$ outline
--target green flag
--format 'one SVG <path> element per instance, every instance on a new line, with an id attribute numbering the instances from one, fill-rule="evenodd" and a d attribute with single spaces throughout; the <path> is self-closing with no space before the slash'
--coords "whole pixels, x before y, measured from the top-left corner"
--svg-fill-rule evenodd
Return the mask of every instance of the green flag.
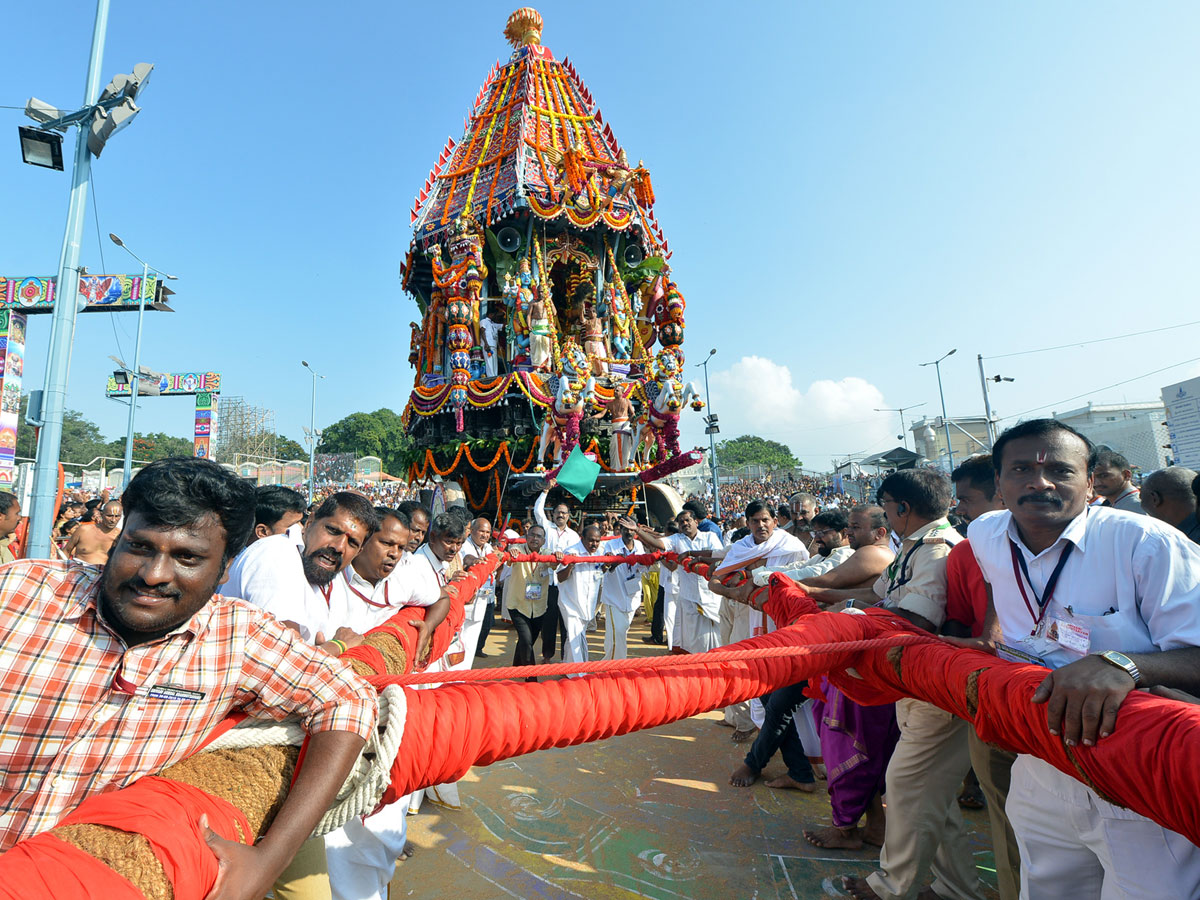
<path id="1" fill-rule="evenodd" d="M 562 465 L 556 477 L 557 484 L 570 493 L 582 503 L 594 488 L 600 469 L 600 465 L 585 456 L 579 445 L 576 445 L 567 459 Z"/>

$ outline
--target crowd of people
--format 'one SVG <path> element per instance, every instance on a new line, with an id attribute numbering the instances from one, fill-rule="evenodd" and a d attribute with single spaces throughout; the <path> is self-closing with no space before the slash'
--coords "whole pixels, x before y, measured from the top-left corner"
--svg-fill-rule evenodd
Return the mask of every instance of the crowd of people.
<path id="1" fill-rule="evenodd" d="M 803 492 L 814 496 L 824 505 L 834 505 L 845 508 L 859 502 L 862 497 L 868 496 L 872 487 L 871 476 L 862 476 L 855 480 L 856 492 L 851 492 L 844 489 L 849 486 L 829 476 L 795 475 L 790 474 L 783 477 L 746 478 L 724 482 L 719 485 L 720 507 L 722 514 L 732 510 L 742 511 L 751 500 L 766 500 L 778 506 L 797 492 Z M 707 487 L 704 494 L 691 494 L 688 499 L 697 499 L 712 504 L 711 487 Z M 874 480 L 876 487 L 879 479 L 875 476 Z"/>
<path id="2" fill-rule="evenodd" d="M 589 517 L 566 501 L 548 507 L 552 480 L 523 521 L 496 523 L 455 506 L 434 514 L 400 483 L 364 483 L 326 492 L 315 505 L 284 485 L 254 487 L 206 460 L 163 460 L 141 470 L 121 498 L 69 496 L 57 526 L 69 564 L 27 560 L 0 567 L 0 650 L 15 666 L 0 682 L 0 720 L 21 785 L 3 788 L 0 851 L 50 826 L 87 796 L 153 772 L 186 754 L 225 696 L 240 696 L 252 716 L 301 716 L 310 734 L 307 765 L 246 869 L 232 845 L 209 843 L 240 885 L 284 895 L 315 877 L 334 898 L 385 898 L 397 859 L 406 853 L 407 819 L 427 801 L 458 808 L 458 784 L 433 785 L 319 838 L 307 838 L 374 726 L 374 692 L 334 658 L 403 608 L 421 608 L 416 663 L 438 673 L 468 668 L 482 656 L 492 627 L 515 630 L 514 666 L 588 661 L 588 631 L 604 628 L 603 659 L 625 659 L 632 620 L 643 609 L 650 627 L 644 641 L 669 653 L 701 654 L 789 625 L 796 616 L 769 585 L 786 584 L 825 613 L 853 615 L 875 606 L 949 642 L 1047 668 L 1034 702 L 1045 704 L 1048 729 L 1071 746 L 1093 745 L 1121 727 L 1117 710 L 1134 688 L 1192 704 L 1200 690 L 1200 475 L 1178 466 L 1153 472 L 1137 488 L 1128 460 L 1055 420 L 1033 420 L 1005 431 L 989 454 L 968 458 L 949 476 L 927 467 L 883 475 L 867 503 L 855 503 L 821 478 L 734 483 L 722 501 L 737 512 L 716 522 L 702 499 L 692 497 L 669 522 L 649 523 L 613 513 Z M 1200 896 L 1200 848 L 1043 762 L 984 742 L 968 723 L 922 700 L 861 707 L 823 678 L 785 686 L 722 711 L 732 741 L 747 751 L 727 782 L 735 790 L 828 791 L 829 823 L 797 822 L 806 839 L 822 851 L 879 848 L 879 868 L 865 878 L 846 875 L 841 887 L 855 898 L 984 897 L 959 806 L 987 805 L 1001 898 Z M 64 685 L 95 683 L 96 697 L 152 670 L 170 683 L 189 684 L 196 666 L 238 688 L 203 694 L 148 732 L 143 718 L 119 716 L 76 756 L 56 750 L 90 713 Z M 445 587 L 506 545 L 534 557 L 500 566 L 470 600 L 446 654 L 428 661 L 432 635 L 451 608 Z M 14 497 L 0 493 L 0 527 L 14 531 L 21 512 Z M 11 710 L 33 706 L 57 711 L 35 727 Z M 31 676 L 34 665 L 56 665 L 73 675 L 51 680 Z M 254 636 L 235 653 L 218 642 L 233 633 Z M 777 753 L 784 771 L 765 776 Z"/>

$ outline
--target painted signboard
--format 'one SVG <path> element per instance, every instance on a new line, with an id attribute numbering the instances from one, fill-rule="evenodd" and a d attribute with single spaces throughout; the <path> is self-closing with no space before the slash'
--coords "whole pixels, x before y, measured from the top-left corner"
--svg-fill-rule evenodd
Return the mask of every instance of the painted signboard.
<path id="1" fill-rule="evenodd" d="M 1161 393 L 1163 404 L 1167 412 L 1167 425 L 1174 463 L 1195 470 L 1200 469 L 1200 377 L 1162 387 Z"/>
<path id="2" fill-rule="evenodd" d="M 221 390 L 221 374 L 216 372 L 187 372 L 185 373 L 170 373 L 162 375 L 158 382 L 160 395 L 195 395 L 204 392 L 215 393 Z M 106 386 L 106 395 L 110 397 L 129 396 L 130 384 L 119 385 L 111 375 Z M 143 381 L 149 380 L 143 377 Z"/>
<path id="3" fill-rule="evenodd" d="M 110 275 L 85 275 L 80 277 L 79 294 L 88 303 L 82 312 L 136 310 L 142 297 L 143 279 L 141 275 L 114 274 Z M 56 294 L 56 278 L 47 276 L 0 277 L 0 308 L 20 310 L 24 315 L 52 313 Z M 147 304 L 160 301 L 160 294 L 171 294 L 153 273 L 145 282 Z"/>
<path id="4" fill-rule="evenodd" d="M 26 319 L 23 314 L 6 309 L 0 309 L 0 490 L 11 491 L 14 479 L 17 432 L 19 421 L 26 329 Z"/>
<path id="5" fill-rule="evenodd" d="M 162 374 L 157 383 L 160 396 L 179 396 L 196 395 L 194 430 L 194 457 L 212 459 L 212 450 L 216 443 L 219 394 L 221 386 L 221 374 L 216 372 L 187 372 Z M 106 387 L 106 397 L 129 396 L 131 384 L 117 384 L 114 377 L 110 375 Z M 148 396 L 143 392 L 139 396 Z"/>

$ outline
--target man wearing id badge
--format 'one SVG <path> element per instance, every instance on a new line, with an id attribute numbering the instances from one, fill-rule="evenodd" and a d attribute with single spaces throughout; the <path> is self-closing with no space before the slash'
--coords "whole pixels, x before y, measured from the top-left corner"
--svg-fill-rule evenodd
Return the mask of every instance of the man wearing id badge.
<path id="1" fill-rule="evenodd" d="M 998 487 L 1008 509 L 985 514 L 970 524 L 969 541 L 988 586 L 989 606 L 984 632 L 999 656 L 1052 669 L 1031 699 L 1046 708 L 1048 729 L 1070 746 L 1095 744 L 1119 728 L 1118 709 L 1131 689 L 1170 688 L 1200 692 L 1200 550 L 1178 531 L 1150 517 L 1086 504 L 1091 481 L 1092 446 L 1086 437 L 1053 419 L 1024 422 L 1004 432 L 992 449 Z M 1013 766 L 1007 809 L 1021 855 L 1021 897 L 1033 900 L 1064 897 L 1194 897 L 1200 895 L 1200 850 L 1184 837 L 1126 809 L 1110 804 L 1085 785 L 1033 756 L 1021 755 Z"/>

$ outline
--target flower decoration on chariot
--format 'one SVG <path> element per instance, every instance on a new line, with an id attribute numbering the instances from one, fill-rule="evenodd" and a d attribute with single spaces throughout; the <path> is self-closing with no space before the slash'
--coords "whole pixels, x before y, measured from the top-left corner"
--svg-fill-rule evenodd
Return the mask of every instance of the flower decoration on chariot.
<path id="1" fill-rule="evenodd" d="M 655 375 L 658 380 L 666 380 L 678 377 L 680 369 L 680 363 L 677 354 L 670 349 L 664 348 L 657 353 L 656 360 L 656 370 Z"/>

